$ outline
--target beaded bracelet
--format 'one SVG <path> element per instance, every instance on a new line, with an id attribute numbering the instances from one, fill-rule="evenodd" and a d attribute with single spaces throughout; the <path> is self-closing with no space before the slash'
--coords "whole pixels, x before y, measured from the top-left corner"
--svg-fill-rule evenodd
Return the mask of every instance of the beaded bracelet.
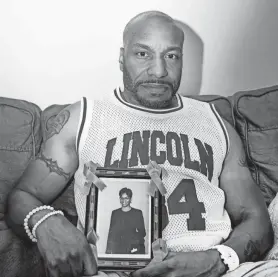
<path id="1" fill-rule="evenodd" d="M 35 233 L 39 225 L 45 221 L 45 220 L 51 216 L 58 214 L 64 215 L 65 214 L 61 211 L 55 211 L 51 212 L 42 217 L 34 226 L 32 230 L 32 235 L 35 239 L 37 241 L 36 233 Z"/>
<path id="2" fill-rule="evenodd" d="M 29 220 L 31 216 L 38 212 L 42 210 L 49 210 L 54 211 L 54 209 L 53 207 L 44 205 L 45 206 L 40 206 L 34 209 L 28 213 L 24 220 L 24 228 L 28 236 L 31 240 L 31 241 L 36 242 L 37 242 L 36 238 L 32 235 L 31 230 L 29 228 Z"/>

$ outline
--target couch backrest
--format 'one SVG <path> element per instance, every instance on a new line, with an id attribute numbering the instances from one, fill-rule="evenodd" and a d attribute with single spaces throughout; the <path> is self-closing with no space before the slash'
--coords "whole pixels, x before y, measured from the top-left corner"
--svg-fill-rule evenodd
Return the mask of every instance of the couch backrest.
<path id="1" fill-rule="evenodd" d="M 3 216 L 4 216 L 7 196 L 18 180 L 26 168 L 31 159 L 38 153 L 41 143 L 42 138 L 40 130 L 40 115 L 41 111 L 38 106 L 30 102 L 14 99 L 0 97 L 0 277 L 9 277 L 20 276 L 24 277 L 31 276 L 36 276 L 40 277 L 40 271 L 42 268 L 39 264 L 39 256 L 35 248 L 25 247 L 23 243 L 6 225 Z"/>
<path id="2" fill-rule="evenodd" d="M 266 204 L 269 205 L 276 195 L 278 191 L 278 85 L 265 88 L 238 92 L 228 98 L 214 95 L 210 95 L 190 96 L 192 98 L 207 102 L 213 103 L 220 115 L 235 127 L 241 138 L 246 152 L 248 165 L 254 180 L 259 186 L 263 194 Z M 233 109 L 230 108 L 232 105 Z"/>
<path id="3" fill-rule="evenodd" d="M 31 158 L 33 158 L 38 151 L 40 146 L 42 137 L 40 130 L 40 117 L 41 109 L 36 105 L 26 101 L 0 97 L 0 221 L 5 211 L 5 204 L 7 195 L 16 182 L 22 174 L 27 166 Z"/>
<path id="4" fill-rule="evenodd" d="M 249 163 L 248 164 L 254 179 L 259 186 L 264 196 L 267 206 L 272 201 L 278 191 L 278 86 L 274 86 L 265 88 L 248 91 L 237 92 L 232 98 L 234 107 L 234 113 L 236 128 L 241 137 L 244 144 Z"/>

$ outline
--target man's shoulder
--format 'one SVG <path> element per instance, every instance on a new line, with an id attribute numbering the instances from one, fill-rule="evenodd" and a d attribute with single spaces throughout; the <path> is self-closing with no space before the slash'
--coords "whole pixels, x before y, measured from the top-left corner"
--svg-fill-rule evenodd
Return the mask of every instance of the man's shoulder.
<path id="1" fill-rule="evenodd" d="M 239 134 L 236 130 L 229 122 L 224 119 L 223 118 L 223 122 L 226 128 L 228 136 L 228 150 L 225 161 L 230 160 L 234 160 L 239 157 L 245 154 L 244 148 L 243 147 L 243 143 Z"/>
<path id="2" fill-rule="evenodd" d="M 50 115 L 55 115 L 47 123 L 47 127 L 44 134 L 44 141 L 47 146 L 54 147 L 59 144 L 61 147 L 61 143 L 64 145 L 73 146 L 75 143 L 75 139 L 78 127 L 80 115 L 81 105 L 81 100 L 68 105 L 65 105 L 62 110 L 55 110 L 55 106 L 52 111 L 50 106 L 49 111 Z"/>
<path id="3" fill-rule="evenodd" d="M 75 141 L 75 137 L 77 133 L 80 118 L 80 114 L 82 107 L 82 101 L 80 100 L 69 105 L 63 109 L 60 113 L 60 121 L 63 120 L 67 120 L 66 124 L 65 126 L 69 137 L 73 137 L 74 140 L 72 141 Z M 68 118 L 65 117 L 67 116 Z"/>
<path id="4" fill-rule="evenodd" d="M 184 111 L 186 111 L 187 113 L 188 109 L 186 108 L 190 107 L 195 108 L 195 107 L 199 110 L 201 110 L 206 111 L 211 104 L 205 101 L 194 97 L 195 96 L 191 96 L 181 95 L 179 94 L 180 101 L 182 106 L 184 107 Z"/>
<path id="5" fill-rule="evenodd" d="M 209 104 L 206 102 L 201 100 L 194 96 L 183 95 L 179 94 L 180 98 L 183 102 L 194 103 L 199 104 L 197 103 L 202 103 Z"/>

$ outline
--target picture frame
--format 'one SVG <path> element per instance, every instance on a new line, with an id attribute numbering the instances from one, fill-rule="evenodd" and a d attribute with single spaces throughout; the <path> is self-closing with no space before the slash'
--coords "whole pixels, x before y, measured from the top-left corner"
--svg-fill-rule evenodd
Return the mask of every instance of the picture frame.
<path id="1" fill-rule="evenodd" d="M 151 246 L 152 242 L 160 238 L 162 234 L 161 221 L 161 210 L 160 210 L 162 198 L 160 193 L 157 189 L 153 197 L 149 195 L 149 187 L 151 179 L 148 173 L 145 169 L 116 169 L 97 167 L 95 174 L 106 186 L 104 190 L 100 191 L 96 185 L 92 183 L 86 202 L 85 231 L 85 236 L 87 236 L 89 230 L 94 229 L 98 237 L 96 245 L 98 253 L 98 266 L 99 270 L 108 271 L 132 271 L 146 266 L 152 260 L 153 256 Z"/>

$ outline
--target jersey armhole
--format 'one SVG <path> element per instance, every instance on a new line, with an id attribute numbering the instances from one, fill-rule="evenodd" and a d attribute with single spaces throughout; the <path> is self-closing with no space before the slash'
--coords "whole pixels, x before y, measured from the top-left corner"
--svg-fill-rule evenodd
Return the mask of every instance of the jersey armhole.
<path id="1" fill-rule="evenodd" d="M 227 156 L 230 150 L 230 142 L 228 132 L 222 118 L 221 117 L 217 111 L 214 104 L 210 103 L 209 106 L 210 104 L 211 109 L 218 121 L 223 131 L 226 142 L 226 156 Z"/>
<path id="2" fill-rule="evenodd" d="M 86 97 L 82 97 L 81 102 L 81 107 L 80 111 L 79 122 L 77 131 L 76 140 L 76 149 L 77 153 L 79 153 L 80 143 L 82 132 L 84 128 L 85 120 L 86 122 L 87 106 L 87 101 Z"/>

